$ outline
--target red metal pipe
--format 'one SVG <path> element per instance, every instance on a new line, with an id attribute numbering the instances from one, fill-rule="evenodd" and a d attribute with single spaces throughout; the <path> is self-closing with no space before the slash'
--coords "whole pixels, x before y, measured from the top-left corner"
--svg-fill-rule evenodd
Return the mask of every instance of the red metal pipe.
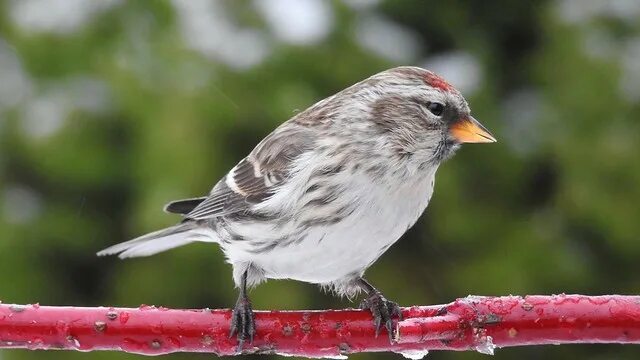
<path id="1" fill-rule="evenodd" d="M 408 356 L 418 357 L 428 350 L 473 350 L 489 353 L 496 347 L 574 343 L 617 343 L 640 344 L 640 296 L 604 296 L 556 295 L 552 296 L 502 297 L 469 297 L 457 300 L 445 306 L 423 306 L 403 309 L 404 320 L 397 325 L 395 337 L 399 343 L 390 346 L 387 335 L 375 338 L 371 315 L 368 311 L 352 310 L 255 312 L 258 331 L 253 346 L 245 349 L 245 353 L 276 353 L 312 357 L 335 357 L 357 352 L 388 351 L 401 352 Z M 145 306 L 134 309 L 114 308 L 94 308 L 0 305 L 0 348 L 61 349 L 86 351 L 101 350 L 116 350 L 149 355 L 177 352 L 204 352 L 225 355 L 235 354 L 236 341 L 228 337 L 231 312 L 227 310 L 175 310 Z"/>

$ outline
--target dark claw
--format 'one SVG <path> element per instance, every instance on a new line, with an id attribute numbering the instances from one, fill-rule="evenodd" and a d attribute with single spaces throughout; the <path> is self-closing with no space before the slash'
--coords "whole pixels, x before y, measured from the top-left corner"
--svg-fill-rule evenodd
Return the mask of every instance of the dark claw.
<path id="1" fill-rule="evenodd" d="M 397 303 L 388 300 L 379 292 L 375 292 L 361 302 L 360 308 L 371 310 L 374 320 L 376 338 L 378 338 L 383 322 L 388 334 L 390 343 L 394 344 L 395 342 L 393 338 L 394 331 L 393 330 L 393 318 L 396 317 L 400 320 L 402 320 L 402 315 L 401 310 Z"/>
<path id="2" fill-rule="evenodd" d="M 255 331 L 255 320 L 250 301 L 246 298 L 239 298 L 233 311 L 230 329 L 230 338 L 237 334 L 238 345 L 236 349 L 238 353 L 242 352 L 245 341 L 248 340 L 251 345 L 253 342 Z"/>

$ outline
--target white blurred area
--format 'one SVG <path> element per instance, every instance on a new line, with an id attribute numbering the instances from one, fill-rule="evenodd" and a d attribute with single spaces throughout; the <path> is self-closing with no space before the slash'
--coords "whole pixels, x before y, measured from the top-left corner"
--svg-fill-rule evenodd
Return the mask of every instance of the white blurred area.
<path id="1" fill-rule="evenodd" d="M 618 19 L 632 23 L 637 23 L 640 16 L 640 1 L 636 0 L 559 0 L 557 3 L 557 12 L 563 20 L 569 23 L 584 23 L 592 20 L 596 18 L 609 17 Z"/>
<path id="2" fill-rule="evenodd" d="M 25 31 L 30 32 L 48 32 L 62 34 L 67 34 L 77 30 L 88 23 L 96 16 L 102 12 L 122 3 L 122 0 L 12 0 L 9 6 L 9 12 L 12 22 Z"/>
<path id="3" fill-rule="evenodd" d="M 191 48 L 207 57 L 221 62 L 233 68 L 240 70 L 250 68 L 261 63 L 269 53 L 269 45 L 265 36 L 258 30 L 240 26 L 234 22 L 227 12 L 223 1 L 211 0 L 192 0 L 188 1 L 178 0 L 172 1 L 177 13 L 181 34 L 186 44 Z"/>
<path id="4" fill-rule="evenodd" d="M 520 89 L 508 95 L 500 105 L 502 117 L 503 131 L 503 139 L 500 141 L 505 141 L 513 151 L 516 154 L 524 157 L 536 151 L 544 141 L 538 123 L 542 118 L 542 116 L 550 116 L 550 109 L 546 108 L 541 95 L 536 88 L 527 88 L 525 89 Z"/>
<path id="5" fill-rule="evenodd" d="M 0 114 L 5 110 L 10 109 L 22 103 L 25 99 L 31 95 L 32 89 L 32 85 L 30 77 L 24 70 L 19 58 L 10 45 L 0 39 L 0 79 L 3 79 L 0 82 Z"/>
<path id="6" fill-rule="evenodd" d="M 421 51 L 421 45 L 417 35 L 405 28 L 380 15 L 373 13 L 368 13 L 358 17 L 356 21 L 355 38 L 359 45 L 378 56 L 394 62 L 409 64 L 414 63 Z"/>
<path id="7" fill-rule="evenodd" d="M 254 4 L 266 21 L 273 34 L 281 41 L 297 45 L 310 45 L 324 40 L 333 27 L 333 11 L 331 2 L 323 0 L 255 0 Z"/>
<path id="8" fill-rule="evenodd" d="M 640 101 L 640 36 L 626 41 L 621 51 L 622 64 L 622 69 L 624 76 L 621 77 L 620 89 L 623 96 L 630 102 L 636 102 Z"/>
<path id="9" fill-rule="evenodd" d="M 46 138 L 53 135 L 64 126 L 66 120 L 72 111 L 80 110 L 90 113 L 99 114 L 108 111 L 110 102 L 110 94 L 105 84 L 100 80 L 87 76 L 74 76 L 55 83 L 43 85 L 38 94 L 25 103 L 22 114 L 22 127 L 26 135 L 35 140 Z"/>
<path id="10" fill-rule="evenodd" d="M 17 185 L 5 185 L 3 188 L 3 192 L 1 197 L 2 201 L 2 217 L 8 222 L 14 224 L 22 224 L 27 223 L 34 219 L 42 213 L 42 197 L 32 189 L 21 185 Z"/>
<path id="11" fill-rule="evenodd" d="M 100 80 L 88 76 L 76 75 L 46 83 L 34 84 L 29 74 L 25 72 L 15 51 L 4 42 L 0 42 L 0 106 L 0 122 L 4 112 L 16 111 L 20 114 L 19 118 L 21 127 L 25 135 L 33 139 L 41 139 L 53 135 L 63 126 L 68 115 L 75 110 L 80 110 L 92 113 L 103 113 L 109 109 L 110 94 L 105 84 Z"/>

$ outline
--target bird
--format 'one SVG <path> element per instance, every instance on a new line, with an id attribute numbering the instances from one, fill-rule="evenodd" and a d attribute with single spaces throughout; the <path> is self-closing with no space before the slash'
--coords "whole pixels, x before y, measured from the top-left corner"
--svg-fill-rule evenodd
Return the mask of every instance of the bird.
<path id="1" fill-rule="evenodd" d="M 402 317 L 398 304 L 389 300 L 363 276 L 365 271 L 412 227 L 425 210 L 433 194 L 435 175 L 439 166 L 453 155 L 463 143 L 496 143 L 493 135 L 471 115 L 468 103 L 459 91 L 439 75 L 420 67 L 400 66 L 377 73 L 297 113 L 264 138 L 253 150 L 216 183 L 208 195 L 170 202 L 164 208 L 165 212 L 182 216 L 176 225 L 110 247 L 98 252 L 99 256 L 118 254 L 120 258 L 148 256 L 198 241 L 218 244 L 232 268 L 233 279 L 239 293 L 230 322 L 230 337 L 236 336 L 239 352 L 247 343 L 252 344 L 256 328 L 248 290 L 269 279 L 290 279 L 315 284 L 338 295 L 352 298 L 364 291 L 361 308 L 371 311 L 377 337 L 385 329 L 393 344 L 393 323 Z"/>

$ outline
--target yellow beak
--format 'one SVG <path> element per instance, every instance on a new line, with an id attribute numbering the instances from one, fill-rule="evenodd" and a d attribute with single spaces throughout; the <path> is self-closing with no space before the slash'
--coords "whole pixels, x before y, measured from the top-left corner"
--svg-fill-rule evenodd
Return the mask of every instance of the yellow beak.
<path id="1" fill-rule="evenodd" d="M 461 143 L 492 143 L 497 141 L 489 131 L 485 127 L 472 117 L 459 120 L 452 124 L 449 129 L 450 134 L 458 141 Z"/>

